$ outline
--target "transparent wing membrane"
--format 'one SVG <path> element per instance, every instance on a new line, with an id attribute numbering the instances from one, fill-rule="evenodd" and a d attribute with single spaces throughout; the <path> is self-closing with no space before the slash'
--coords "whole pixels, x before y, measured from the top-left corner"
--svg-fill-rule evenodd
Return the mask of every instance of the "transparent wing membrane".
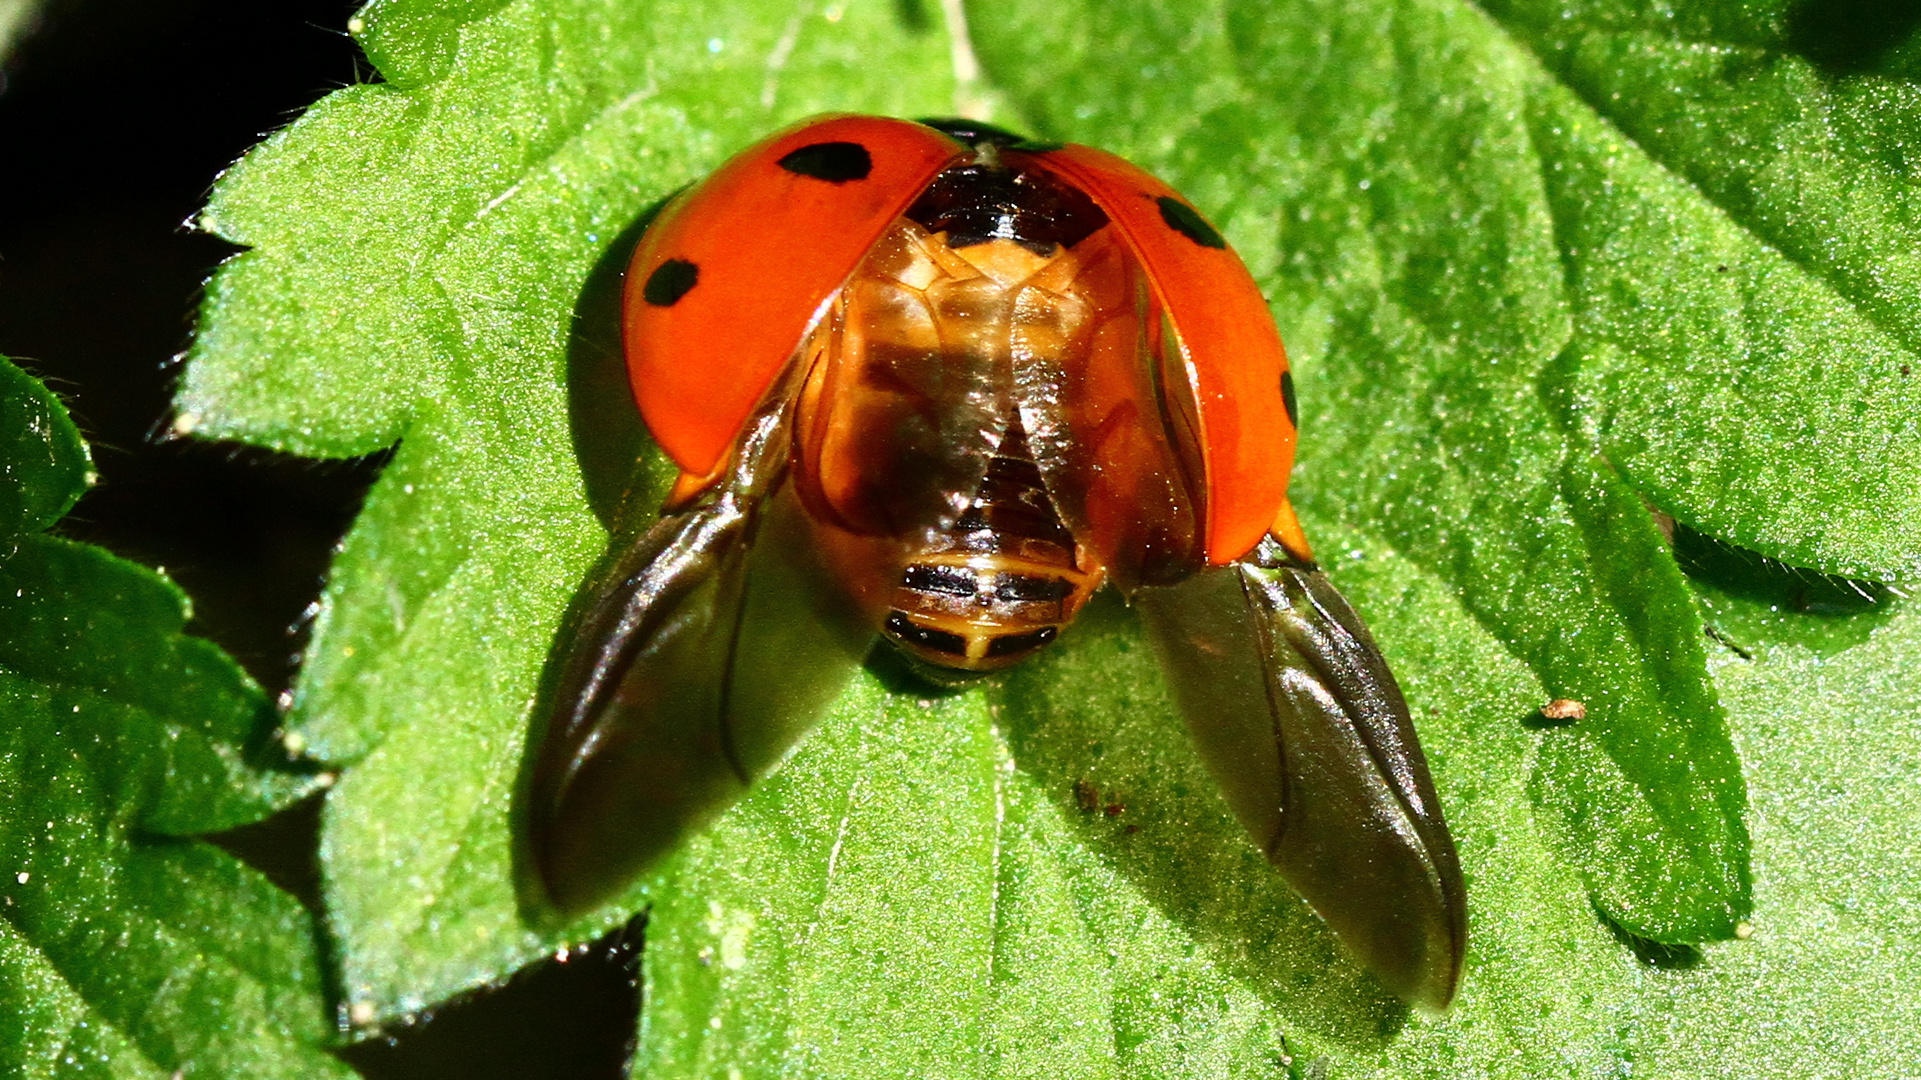
<path id="1" fill-rule="evenodd" d="M 808 372 L 799 408 L 797 474 L 803 498 L 816 515 L 858 534 L 914 540 L 951 525 L 972 499 L 1013 416 L 1004 330 L 1011 301 L 999 281 L 956 255 L 918 225 L 902 220 L 887 234 L 825 311 L 802 350 Z"/>
<path id="2" fill-rule="evenodd" d="M 1204 566 L 1205 480 L 1191 385 L 1175 340 L 1140 271 L 1110 229 L 1089 237 L 1025 287 L 1023 308 L 1035 314 L 1015 328 L 1016 374 L 1025 425 L 1050 493 L 1069 527 L 1125 593 L 1142 584 L 1170 584 Z"/>
<path id="3" fill-rule="evenodd" d="M 1317 567 L 1294 560 L 1269 541 L 1239 563 L 1202 572 L 1174 587 L 1140 589 L 1136 597 L 1198 749 L 1219 782 L 1230 808 L 1294 888 L 1315 907 L 1341 940 L 1388 988 L 1410 1002 L 1440 1010 L 1452 999 L 1466 945 L 1465 899 L 1460 869 L 1404 699 L 1364 624 Z"/>
<path id="4" fill-rule="evenodd" d="M 833 538 L 820 536 L 775 468 L 775 489 L 767 494 L 755 472 L 776 454 L 750 443 L 755 459 L 726 488 L 689 509 L 664 517 L 638 539 L 614 548 L 595 575 L 556 650 L 561 659 L 544 728 L 533 745 L 526 804 L 535 873 L 524 880 L 544 905 L 572 915 L 610 899 L 650 865 L 739 798 L 805 734 L 841 687 L 872 641 L 875 617 L 826 564 L 837 556 Z"/>

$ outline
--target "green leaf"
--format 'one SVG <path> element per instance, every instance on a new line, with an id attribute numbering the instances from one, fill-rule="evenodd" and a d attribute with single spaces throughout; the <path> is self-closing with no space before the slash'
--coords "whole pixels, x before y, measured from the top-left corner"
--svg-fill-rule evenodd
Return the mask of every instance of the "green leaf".
<path id="1" fill-rule="evenodd" d="M 1795 647 L 1720 666 L 1759 807 L 1755 843 L 1761 890 L 1754 939 L 1691 950 L 1624 942 L 1598 920 L 1552 832 L 1537 825 L 1517 762 L 1544 751 L 1517 718 L 1542 696 L 1540 684 L 1462 609 L 1452 588 L 1364 535 L 1322 527 L 1347 552 L 1338 575 L 1381 632 L 1414 702 L 1466 867 L 1474 914 L 1471 968 L 1453 1012 L 1439 1021 L 1408 1016 L 1350 963 L 1314 918 L 1263 867 L 1181 740 L 1138 631 L 1117 604 L 1092 608 L 1071 638 L 996 694 L 921 701 L 863 685 L 783 769 L 686 853 L 650 914 L 639 1075 L 896 1075 L 915 1069 L 969 1076 L 1271 1076 L 1284 1052 L 1300 1067 L 1323 1058 L 1340 1077 L 1593 1076 L 1629 1068 L 1650 1077 L 1729 1077 L 1810 1044 L 1839 1076 L 1902 1052 L 1921 1011 L 1902 990 L 1921 975 L 1921 959 L 1903 945 L 1918 928 L 1910 900 L 1921 885 L 1912 718 L 1921 706 L 1921 676 L 1906 659 L 1921 642 L 1921 620 L 1906 612 L 1838 659 Z"/>
<path id="2" fill-rule="evenodd" d="M 10 363 L 0 362 L 0 462 L 6 463 L 0 474 L 0 537 L 46 529 L 67 513 L 91 479 L 91 463 L 81 436 L 59 402 L 34 379 Z"/>
<path id="3" fill-rule="evenodd" d="M 922 702 L 878 671 L 865 672 L 783 771 L 622 902 L 559 933 L 535 932 L 515 905 L 512 803 L 529 712 L 562 608 L 598 552 L 644 444 L 621 387 L 615 307 L 620 267 L 648 208 L 779 123 L 829 108 L 923 115 L 952 111 L 949 43 L 911 4 L 745 5 L 390 1 L 363 12 L 356 31 L 388 82 L 342 90 L 251 154 L 220 184 L 204 224 L 251 249 L 217 276 L 179 402 L 200 433 L 327 457 L 400 446 L 334 565 L 293 717 L 315 754 L 347 768 L 329 801 L 322 853 L 345 997 L 356 1020 L 391 1018 L 492 979 L 652 905 L 642 1068 L 659 1074 L 1266 1075 L 1319 1054 L 1374 1075 L 1589 1075 L 1683 1058 L 1694 1034 L 1759 1054 L 1782 1015 L 1717 1004 L 1700 986 L 1765 998 L 1766 983 L 1726 984 L 1719 973 L 1837 956 L 1769 879 L 1825 842 L 1749 825 L 1749 781 L 1771 800 L 1799 779 L 1759 744 L 1737 757 L 1703 619 L 1735 610 L 1695 598 L 1648 503 L 1697 531 L 1817 570 L 1904 580 L 1921 568 L 1910 344 L 1894 324 L 1897 290 L 1847 260 L 1912 250 L 1912 195 L 1894 183 L 1846 189 L 1878 236 L 1841 240 L 1816 205 L 1766 216 L 1723 184 L 1713 109 L 1660 114 L 1667 143 L 1633 134 L 1652 86 L 1723 94 L 1695 53 L 1750 49 L 1779 77 L 1718 100 L 1810 175 L 1851 176 L 1841 159 L 1895 168 L 1913 126 L 1840 120 L 1845 102 L 1908 92 L 1884 75 L 1829 82 L 1793 53 L 1776 7 L 1729 5 L 1666 23 L 1597 2 L 1551 27 L 1524 10 L 1437 0 L 969 5 L 988 87 L 1040 135 L 1106 145 L 1171 179 L 1224 231 L 1266 287 L 1297 363 L 1306 430 L 1294 490 L 1312 535 L 1407 684 L 1468 873 L 1474 938 L 1462 1001 L 1443 1021 L 1410 1017 L 1355 968 L 1236 831 L 1182 737 L 1129 614 L 1098 608 L 1050 656 L 989 691 Z M 1905 977 L 1899 908 L 1882 892 L 1863 907 L 1875 979 Z M 1807 616 L 1790 613 L 1748 647 L 1757 686 L 1800 664 Z M 1835 664 L 1883 665 L 1910 624 L 1898 615 L 1824 649 Z M 1735 722 L 1815 731 L 1826 722 L 1793 694 L 1758 694 Z M 1637 41 L 1641 82 L 1606 83 L 1569 57 Z M 1835 127 L 1838 142 L 1802 144 L 1778 128 L 1790 107 Z M 1550 696 L 1582 699 L 1587 719 L 1561 727 L 1537 721 Z M 1855 1061 L 1871 1063 L 1900 1025 L 1878 1016 Z M 1904 855 L 1894 838 L 1860 848 L 1877 861 Z M 1660 948 L 1736 936 L 1755 924 L 1754 942 Z"/>
<path id="4" fill-rule="evenodd" d="M 310 919 L 294 899 L 210 844 L 178 837 L 255 821 L 313 785 L 313 779 L 260 771 L 248 764 L 246 748 L 272 720 L 270 704 L 238 667 L 208 642 L 185 636 L 186 598 L 165 579 L 98 549 L 35 533 L 73 503 L 88 477 L 86 450 L 57 399 L 12 364 L 0 360 L 0 413 L 9 421 L 1 502 L 19 508 L 0 543 L 0 861 L 0 1015 L 0 1064 L 11 1076 L 165 1075 L 200 1069 L 228 1076 L 340 1076 L 346 1071 L 318 1048 L 329 1032 Z"/>
<path id="5" fill-rule="evenodd" d="M 1280 1052 L 1283 1018 L 1323 1034 L 1378 1031 L 1400 1012 L 1353 966 L 1245 839 L 1183 739 L 1139 628 L 1118 603 L 1091 606 L 1073 636 L 995 693 L 918 700 L 865 680 L 787 766 L 694 846 L 650 917 L 645 969 L 656 1003 L 648 1009 L 635 1070 L 641 1075 L 773 1074 L 786 1067 L 819 1074 L 898 1075 L 939 1062 L 951 1076 L 1234 1075 Z M 847 1014 L 873 1018 L 850 1027 Z"/>
<path id="6" fill-rule="evenodd" d="M 167 1074 L 158 1065 L 144 1059 L 126 1037 L 109 1025 L 99 1023 L 84 998 L 67 983 L 55 965 L 8 921 L 0 920 L 0 1007 L 11 1022 L 0 1034 L 0 1056 L 17 1076 L 56 1075 L 55 1062 L 65 1065 L 69 1075 L 115 1077 L 163 1077 Z"/>
<path id="7" fill-rule="evenodd" d="M 39 0 L 0 0 L 0 58 L 4 58 L 10 54 L 13 47 L 31 26 L 40 6 Z"/>
<path id="8" fill-rule="evenodd" d="M 1677 17 L 1620 4 L 1496 0 L 1489 15 L 1562 86 L 1529 120 L 1543 157 L 1559 163 L 1545 178 L 1582 334 L 1613 347 L 1593 363 L 1598 392 L 1591 419 L 1605 450 L 1649 500 L 1699 528 L 1801 567 L 1884 580 L 1914 578 L 1921 560 L 1921 378 L 1912 374 L 1921 321 L 1911 300 L 1921 286 L 1921 221 L 1915 220 L 1908 158 L 1921 125 L 1921 88 L 1908 79 L 1833 79 L 1809 62 L 1793 21 L 1824 18 L 1820 5 L 1775 3 L 1701 5 Z M 1913 33 L 1912 15 L 1869 4 L 1852 13 L 1824 15 L 1868 35 Z"/>
<path id="9" fill-rule="evenodd" d="M 1884 1062 L 1901 1060 L 1921 1018 L 1921 1007 L 1906 990 L 1921 979 L 1921 958 L 1905 945 L 1921 927 L 1913 899 L 1921 893 L 1921 810 L 1915 777 L 1921 776 L 1921 742 L 1916 742 L 1914 717 L 1921 714 L 1921 682 L 1912 659 L 1921 647 L 1921 620 L 1910 610 L 1899 613 L 1867 643 L 1834 657 L 1800 647 L 1779 648 L 1761 663 L 1727 662 L 1717 668 L 1754 793 L 1757 897 L 1753 941 L 1708 947 L 1700 965 L 1684 972 L 1661 972 L 1648 979 L 1645 1000 L 1652 1009 L 1640 1052 L 1675 1077 L 1740 1075 L 1749 1063 L 1786 1053 L 1789 1043 L 1819 1070 L 1872 1074 Z"/>

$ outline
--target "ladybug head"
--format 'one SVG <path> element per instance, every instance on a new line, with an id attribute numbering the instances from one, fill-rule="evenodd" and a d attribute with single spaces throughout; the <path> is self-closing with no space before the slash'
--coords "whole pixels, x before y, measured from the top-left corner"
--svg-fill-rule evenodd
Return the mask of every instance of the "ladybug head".
<path id="1" fill-rule="evenodd" d="M 904 214 L 931 232 L 947 234 L 949 246 L 957 248 L 998 238 L 1012 240 L 1042 255 L 1051 255 L 1058 246 L 1071 247 L 1107 224 L 1109 218 L 1085 193 L 1044 173 L 1015 170 L 991 164 L 973 163 L 954 166 L 941 173 Z"/>

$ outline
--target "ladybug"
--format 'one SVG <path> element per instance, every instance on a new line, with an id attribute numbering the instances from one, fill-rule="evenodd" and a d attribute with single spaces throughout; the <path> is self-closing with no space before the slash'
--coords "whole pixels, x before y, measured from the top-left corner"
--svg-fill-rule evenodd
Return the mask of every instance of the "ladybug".
<path id="1" fill-rule="evenodd" d="M 582 590 L 557 647 L 543 727 L 532 746 L 526 806 L 534 895 L 553 913 L 578 914 L 604 902 L 781 762 L 880 637 L 934 682 L 964 683 L 1019 662 L 1060 638 L 1093 591 L 1111 582 L 1141 614 L 1198 749 L 1251 838 L 1366 966 L 1404 1000 L 1439 1010 L 1452 999 L 1467 935 L 1462 875 L 1404 699 L 1364 624 L 1318 568 L 1286 497 L 1298 416 L 1284 352 L 1262 293 L 1220 233 L 1171 188 L 1122 158 L 1084 146 L 1035 143 L 981 122 L 830 115 L 804 121 L 752 146 L 667 204 L 644 234 L 628 270 L 623 318 L 628 367 L 642 419 L 680 474 L 658 518 L 624 532 Z"/>

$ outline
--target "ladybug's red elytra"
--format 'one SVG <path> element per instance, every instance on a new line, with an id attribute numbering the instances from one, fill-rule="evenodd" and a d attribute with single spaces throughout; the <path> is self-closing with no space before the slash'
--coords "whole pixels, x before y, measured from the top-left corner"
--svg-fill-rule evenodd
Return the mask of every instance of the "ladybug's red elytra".
<path id="1" fill-rule="evenodd" d="M 1297 426 L 1293 389 L 1281 343 L 1260 290 L 1218 230 L 1168 186 L 1123 159 L 1085 146 L 1036 144 L 981 122 L 829 115 L 799 123 L 745 150 L 664 207 L 639 244 L 628 273 L 623 332 L 640 413 L 681 476 L 659 520 L 622 536 L 582 591 L 566 632 L 527 791 L 533 891 L 550 910 L 576 914 L 601 903 L 779 764 L 881 636 L 931 680 L 961 682 L 1012 665 L 1057 640 L 1095 589 L 1112 582 L 1142 615 L 1194 740 L 1236 816 L 1283 874 L 1387 987 L 1419 1006 L 1445 1008 L 1459 980 L 1467 936 L 1461 873 L 1404 700 L 1364 625 L 1317 567 L 1285 495 Z"/>

